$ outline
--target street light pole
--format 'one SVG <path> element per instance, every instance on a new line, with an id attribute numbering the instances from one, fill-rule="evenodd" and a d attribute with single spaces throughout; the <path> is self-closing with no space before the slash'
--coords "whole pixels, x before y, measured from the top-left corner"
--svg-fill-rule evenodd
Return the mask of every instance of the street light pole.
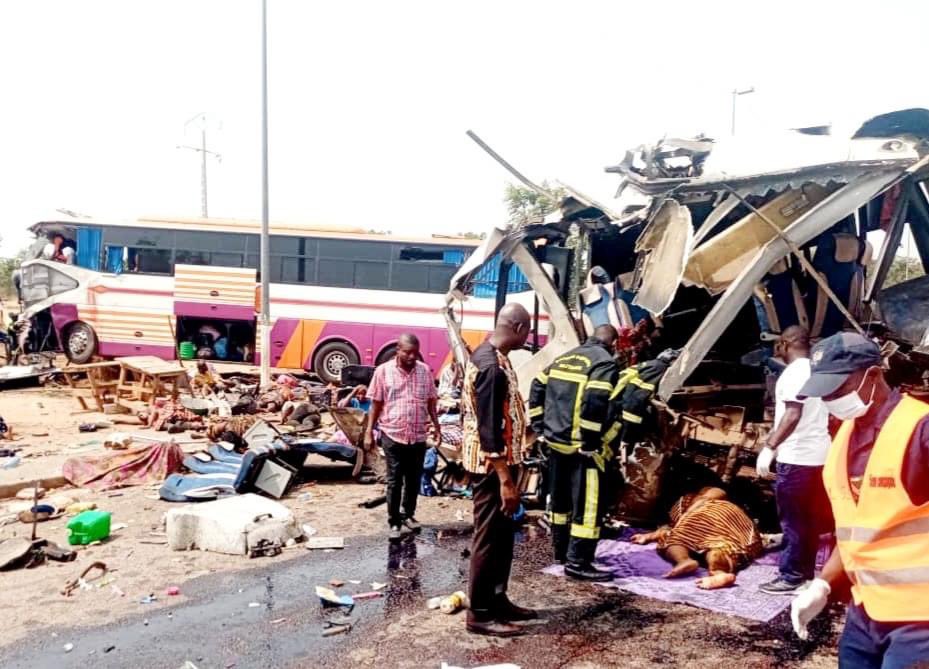
<path id="1" fill-rule="evenodd" d="M 738 96 L 750 94 L 755 92 L 754 86 L 749 88 L 741 90 L 733 89 L 732 94 L 731 123 L 731 134 L 735 136 L 736 122 L 736 101 Z"/>
<path id="2" fill-rule="evenodd" d="M 270 334 L 270 290 L 269 217 L 268 160 L 268 112 L 267 87 L 267 0 L 261 0 L 261 59 L 262 63 L 261 82 L 261 147 L 262 215 L 260 241 L 260 304 L 261 308 L 259 326 L 261 334 L 260 341 L 260 378 L 262 386 L 270 384 Z"/>

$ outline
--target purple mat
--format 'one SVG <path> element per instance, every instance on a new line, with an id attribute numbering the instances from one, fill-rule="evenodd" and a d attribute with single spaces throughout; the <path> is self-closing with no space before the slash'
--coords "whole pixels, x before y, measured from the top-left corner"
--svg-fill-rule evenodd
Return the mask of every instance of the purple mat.
<path id="1" fill-rule="evenodd" d="M 623 541 L 600 540 L 597 551 L 597 566 L 615 573 L 614 581 L 600 585 L 667 602 L 686 604 L 724 614 L 764 622 L 770 621 L 790 605 L 791 597 L 770 595 L 758 591 L 758 586 L 775 578 L 778 573 L 777 564 L 778 552 L 767 554 L 744 570 L 738 572 L 736 583 L 731 587 L 709 591 L 699 590 L 694 583 L 696 579 L 708 573 L 702 568 L 696 574 L 677 579 L 662 579 L 671 566 L 657 554 L 654 545 L 642 546 Z M 546 574 L 563 576 L 563 567 L 554 565 L 543 570 Z M 821 550 L 818 562 L 824 558 Z"/>

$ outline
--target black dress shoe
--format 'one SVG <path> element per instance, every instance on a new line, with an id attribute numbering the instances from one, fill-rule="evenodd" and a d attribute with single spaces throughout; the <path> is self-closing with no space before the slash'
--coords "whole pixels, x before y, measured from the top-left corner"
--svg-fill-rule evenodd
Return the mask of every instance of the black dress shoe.
<path id="1" fill-rule="evenodd" d="M 597 569 L 589 564 L 585 565 L 573 564 L 566 564 L 564 571 L 566 575 L 574 579 L 592 582 L 605 582 L 613 580 L 613 574 L 609 572 Z"/>
<path id="2" fill-rule="evenodd" d="M 525 628 L 506 622 L 493 620 L 489 621 L 468 621 L 466 624 L 466 630 L 470 633 L 488 636 L 501 637 L 511 637 L 520 635 L 526 632 Z"/>
<path id="3" fill-rule="evenodd" d="M 509 622 L 520 622 L 534 620 L 539 618 L 539 614 L 534 610 L 513 604 L 505 595 L 499 598 L 494 610 L 497 619 Z"/>

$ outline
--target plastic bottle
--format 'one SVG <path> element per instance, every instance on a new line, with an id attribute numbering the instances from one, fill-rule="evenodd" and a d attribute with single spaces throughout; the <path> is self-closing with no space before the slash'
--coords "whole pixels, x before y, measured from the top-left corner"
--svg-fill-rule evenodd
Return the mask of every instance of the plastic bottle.
<path id="1" fill-rule="evenodd" d="M 456 612 L 466 605 L 467 599 L 465 593 L 461 591 L 457 591 L 451 595 L 442 599 L 440 606 L 441 611 L 446 614 L 452 614 Z"/>
<path id="2" fill-rule="evenodd" d="M 21 459 L 19 455 L 13 455 L 15 456 L 0 459 L 0 468 L 5 469 L 11 469 L 17 467 L 21 463 Z"/>
<path id="3" fill-rule="evenodd" d="M 71 520 L 67 526 L 69 530 L 68 542 L 72 545 L 84 545 L 107 538 L 110 534 L 111 516 L 110 512 L 92 510 L 82 512 Z"/>

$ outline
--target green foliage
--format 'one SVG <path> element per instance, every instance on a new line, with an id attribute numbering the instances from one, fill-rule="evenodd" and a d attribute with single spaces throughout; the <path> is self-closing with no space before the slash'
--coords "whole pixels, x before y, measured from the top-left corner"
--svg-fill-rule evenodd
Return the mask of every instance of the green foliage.
<path id="1" fill-rule="evenodd" d="M 925 275 L 921 261 L 917 258 L 909 258 L 903 255 L 899 255 L 894 258 L 882 287 L 883 289 L 905 281 Z"/>
<path id="2" fill-rule="evenodd" d="M 12 283 L 12 274 L 20 265 L 26 256 L 26 249 L 22 249 L 15 257 L 9 258 L 0 258 L 0 296 L 9 297 L 15 296 L 15 290 Z"/>
<path id="3" fill-rule="evenodd" d="M 547 182 L 543 181 L 540 186 L 550 194 L 542 194 L 530 188 L 516 185 L 511 183 L 506 186 L 504 198 L 508 211 L 510 224 L 525 224 L 538 221 L 553 211 L 557 210 L 566 193 L 562 187 L 550 187 Z"/>
<path id="4" fill-rule="evenodd" d="M 468 239 L 477 239 L 482 240 L 486 238 L 486 232 L 478 233 L 469 231 L 465 232 L 458 233 L 458 236 Z"/>

